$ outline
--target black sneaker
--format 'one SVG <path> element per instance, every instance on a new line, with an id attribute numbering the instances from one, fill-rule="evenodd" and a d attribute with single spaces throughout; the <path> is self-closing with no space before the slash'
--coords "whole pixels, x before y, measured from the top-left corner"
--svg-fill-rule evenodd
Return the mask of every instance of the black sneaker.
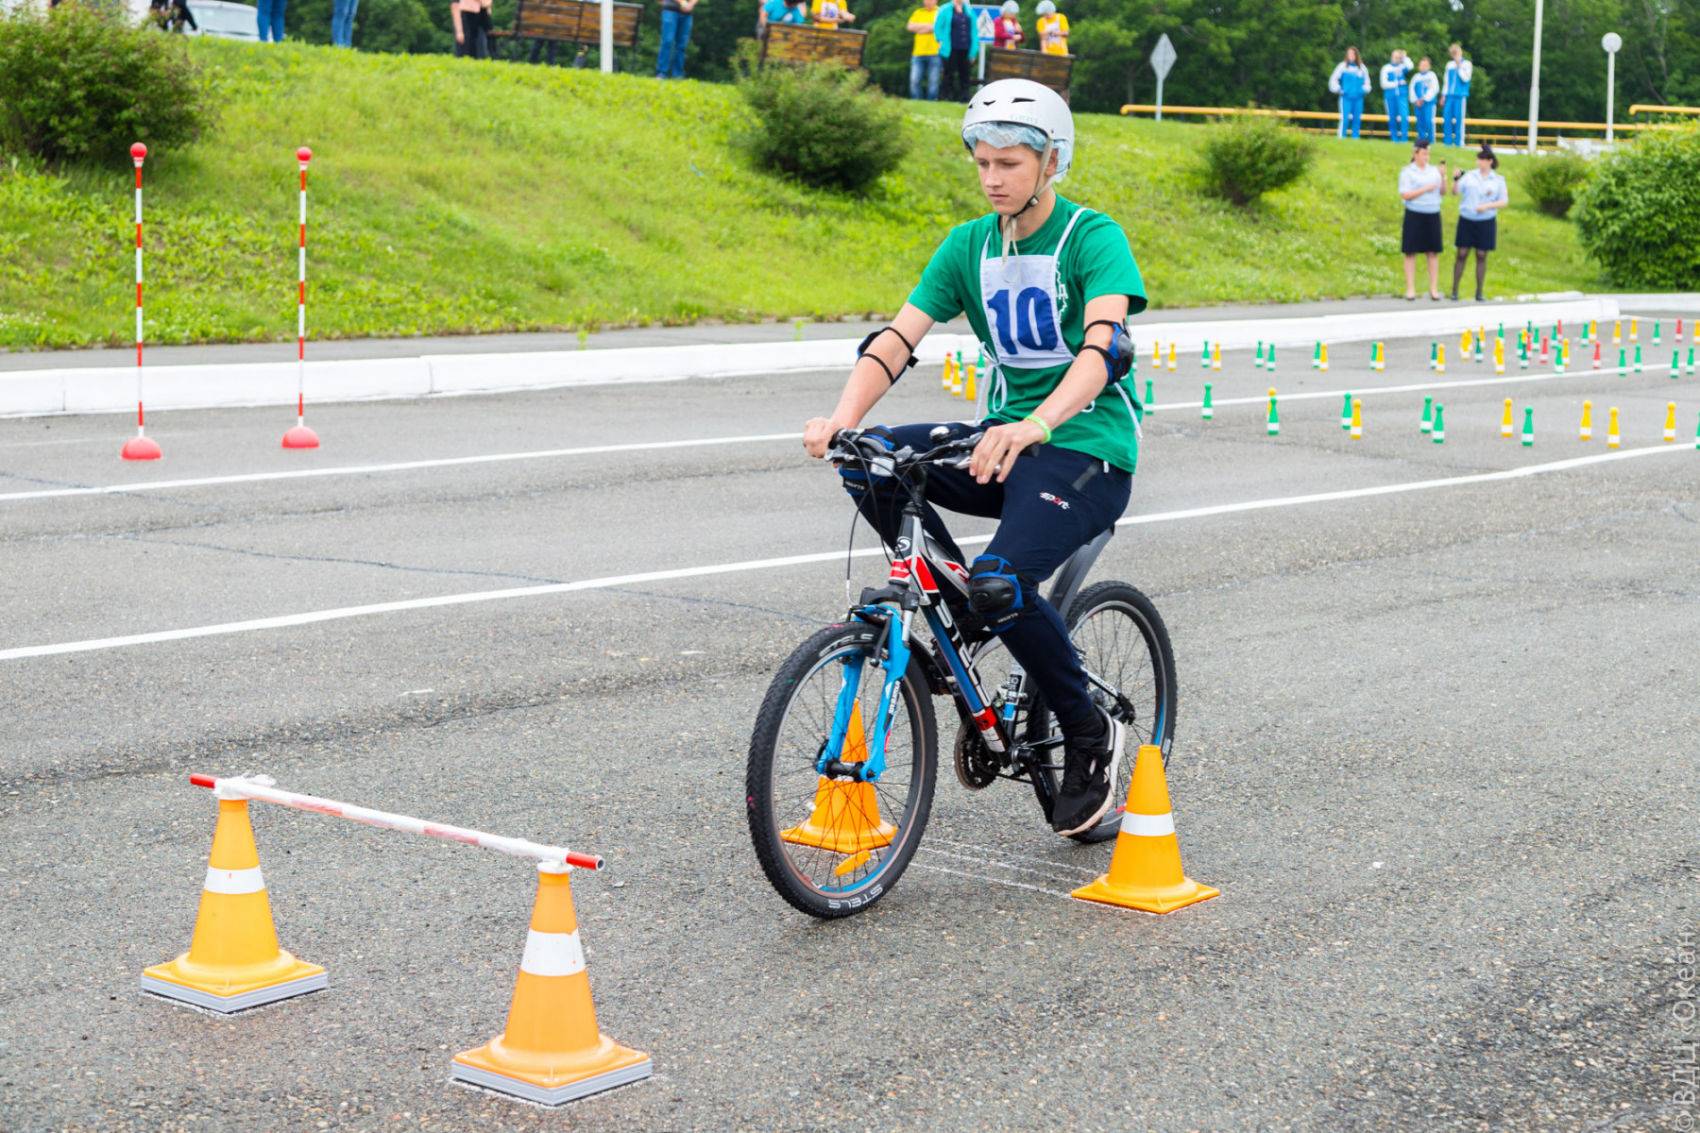
<path id="1" fill-rule="evenodd" d="M 1089 738 L 1064 738 L 1064 772 L 1052 815 L 1053 831 L 1065 837 L 1080 834 L 1096 826 L 1110 809 L 1113 802 L 1112 793 L 1125 739 L 1125 726 L 1100 709 L 1100 715 L 1105 725 L 1100 735 Z"/>

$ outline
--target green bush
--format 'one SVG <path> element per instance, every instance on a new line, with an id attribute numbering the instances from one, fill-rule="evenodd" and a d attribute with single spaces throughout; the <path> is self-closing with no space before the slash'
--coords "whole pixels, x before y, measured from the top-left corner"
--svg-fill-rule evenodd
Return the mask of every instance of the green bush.
<path id="1" fill-rule="evenodd" d="M 1654 290 L 1700 290 L 1700 191 L 1700 126 L 1649 132 L 1624 149 L 1600 162 L 1578 197 L 1575 220 L 1583 247 L 1613 285 Z"/>
<path id="2" fill-rule="evenodd" d="M 1549 215 L 1562 218 L 1569 213 L 1578 193 L 1589 177 L 1590 169 L 1588 161 L 1578 156 L 1567 155 L 1540 159 L 1528 164 L 1523 180 L 1525 190 L 1539 210 Z"/>
<path id="3" fill-rule="evenodd" d="M 1291 184 L 1301 177 L 1314 159 L 1314 146 L 1300 132 L 1273 119 L 1248 115 L 1211 127 L 1205 143 L 1205 188 L 1237 205 L 1246 205 L 1267 193 Z"/>
<path id="4" fill-rule="evenodd" d="M 819 188 L 860 190 L 898 166 L 908 149 L 902 110 L 870 87 L 865 73 L 828 65 L 793 67 L 775 65 L 742 80 L 739 91 L 754 114 L 754 121 L 738 135 L 738 142 L 756 165 Z"/>
<path id="5" fill-rule="evenodd" d="M 138 140 L 163 150 L 194 141 L 210 124 L 211 106 L 206 88 L 182 41 L 149 25 L 129 26 L 121 11 L 108 14 L 69 0 L 43 14 L 25 10 L 0 18 L 0 149 L 35 155 L 53 165 L 86 161 L 129 164 L 129 145 Z"/>

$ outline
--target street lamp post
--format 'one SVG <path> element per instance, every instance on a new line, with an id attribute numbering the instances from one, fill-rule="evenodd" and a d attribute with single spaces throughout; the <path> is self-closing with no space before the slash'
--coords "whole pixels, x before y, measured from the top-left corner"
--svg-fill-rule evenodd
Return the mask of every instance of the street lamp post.
<path id="1" fill-rule="evenodd" d="M 1544 7 L 1544 0 L 1535 0 L 1534 38 L 1530 87 L 1530 95 L 1528 133 L 1528 149 L 1531 157 L 1536 154 L 1539 102 L 1539 85 Z"/>
<path id="2" fill-rule="evenodd" d="M 1601 45 L 1608 56 L 1608 71 L 1606 101 L 1606 121 L 1605 141 L 1608 146 L 1613 143 L 1614 102 L 1615 88 L 1615 57 L 1622 45 L 1622 37 L 1614 32 L 1608 32 L 1602 38 Z"/>

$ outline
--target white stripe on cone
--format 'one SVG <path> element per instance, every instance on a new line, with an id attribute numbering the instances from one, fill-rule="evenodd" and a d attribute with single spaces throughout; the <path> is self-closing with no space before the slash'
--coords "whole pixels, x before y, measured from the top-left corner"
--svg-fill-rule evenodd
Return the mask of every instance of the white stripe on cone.
<path id="1" fill-rule="evenodd" d="M 1120 824 L 1120 833 L 1142 837 L 1161 837 L 1175 834 L 1172 812 L 1159 815 L 1150 815 L 1125 812 Z"/>
<path id="2" fill-rule="evenodd" d="M 530 930 L 520 966 L 521 971 L 538 976 L 553 977 L 574 975 L 584 971 L 586 966 L 578 933 L 546 933 Z"/>
<path id="3" fill-rule="evenodd" d="M 231 895 L 238 895 L 265 891 L 265 884 L 261 868 L 257 866 L 245 869 L 230 869 L 208 868 L 204 886 L 206 892 Z"/>

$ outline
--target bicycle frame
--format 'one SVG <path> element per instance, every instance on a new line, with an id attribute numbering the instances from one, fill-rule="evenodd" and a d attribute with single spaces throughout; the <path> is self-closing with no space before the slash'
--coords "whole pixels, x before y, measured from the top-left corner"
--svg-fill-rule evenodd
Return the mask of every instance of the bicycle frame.
<path id="1" fill-rule="evenodd" d="M 924 530 L 920 500 L 926 479 L 922 469 L 918 484 L 906 500 L 885 588 L 864 592 L 862 603 L 852 608 L 849 617 L 883 629 L 872 655 L 882 660 L 884 673 L 873 729 L 867 739 L 867 758 L 858 763 L 844 763 L 841 757 L 849 731 L 849 720 L 858 703 L 867 655 L 862 653 L 846 660 L 831 732 L 817 762 L 817 772 L 827 776 L 848 775 L 859 781 L 876 782 L 886 769 L 886 743 L 895 710 L 897 686 L 906 674 L 913 651 L 914 616 L 919 611 L 934 635 L 934 658 L 953 687 L 952 692 L 990 750 L 1001 756 L 1012 751 L 1014 719 L 1025 698 L 1025 673 L 1012 657 L 1002 716 L 995 711 L 968 656 L 968 644 L 942 595 L 941 581 L 966 597 L 970 572 Z M 1111 528 L 1074 552 L 1059 570 L 1048 597 L 1054 607 L 1065 612 L 1113 532 Z"/>

